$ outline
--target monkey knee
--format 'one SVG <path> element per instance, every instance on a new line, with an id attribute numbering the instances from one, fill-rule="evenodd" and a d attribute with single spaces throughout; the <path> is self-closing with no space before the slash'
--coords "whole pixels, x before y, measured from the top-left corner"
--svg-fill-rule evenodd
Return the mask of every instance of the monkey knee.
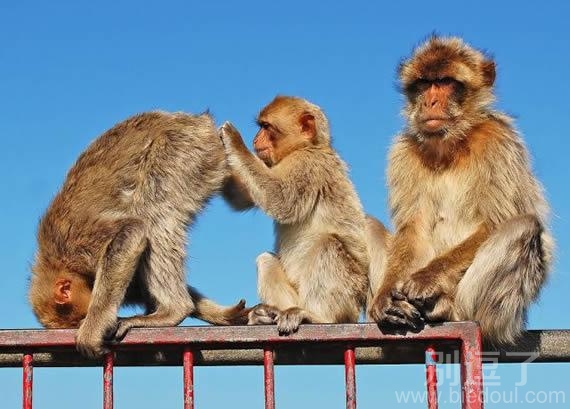
<path id="1" fill-rule="evenodd" d="M 384 224 L 374 217 L 367 214 L 365 218 L 366 220 L 366 229 L 368 236 L 377 239 L 382 239 L 384 242 L 388 238 L 390 234 L 388 229 L 386 228 Z"/>
<path id="2" fill-rule="evenodd" d="M 192 301 L 186 302 L 174 304 L 162 305 L 158 307 L 155 313 L 157 316 L 161 317 L 162 326 L 173 326 L 177 325 L 182 322 L 185 318 L 189 317 L 194 312 L 196 308 Z"/>
<path id="3" fill-rule="evenodd" d="M 479 323 L 482 335 L 485 341 L 498 346 L 508 344 L 513 344 L 521 334 L 524 327 L 524 322 L 525 314 L 523 309 L 519 308 L 513 310 L 501 309 L 494 309 L 493 311 L 483 310 L 476 313 L 473 319 Z"/>
<path id="4" fill-rule="evenodd" d="M 272 253 L 268 252 L 264 252 L 256 258 L 256 264 L 257 268 L 258 280 L 263 281 L 267 278 L 273 276 L 281 268 L 281 264 L 278 258 Z"/>
<path id="5" fill-rule="evenodd" d="M 138 219 L 129 219 L 124 221 L 122 226 L 117 233 L 109 246 L 109 251 L 120 250 L 128 250 L 139 253 L 143 251 L 146 246 L 147 240 L 144 223 Z"/>

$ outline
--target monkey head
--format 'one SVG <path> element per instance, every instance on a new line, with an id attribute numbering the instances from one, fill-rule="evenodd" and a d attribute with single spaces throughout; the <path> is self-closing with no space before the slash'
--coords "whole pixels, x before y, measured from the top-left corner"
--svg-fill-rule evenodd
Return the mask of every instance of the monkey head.
<path id="1" fill-rule="evenodd" d="M 407 119 L 409 130 L 421 138 L 428 138 L 436 136 L 445 137 L 452 134 L 461 135 L 472 126 L 494 101 L 493 86 L 495 79 L 495 63 L 481 52 L 467 45 L 459 38 L 446 38 L 433 36 L 415 50 L 410 58 L 400 64 L 399 73 L 402 91 L 407 99 L 404 114 Z"/>
<path id="2" fill-rule="evenodd" d="M 290 153 L 306 146 L 324 144 L 330 144 L 328 121 L 319 107 L 301 98 L 282 96 L 277 96 L 271 103 L 261 110 L 256 121 L 260 128 L 254 139 L 254 148 L 257 155 L 268 167 L 274 166 Z"/>
<path id="3" fill-rule="evenodd" d="M 92 284 L 89 279 L 77 274 L 63 274 L 50 278 L 36 274 L 34 274 L 31 279 L 29 295 L 29 299 L 35 315 L 42 325 L 47 328 L 74 328 L 78 327 L 87 314 L 87 311 L 91 297 L 92 288 Z"/>

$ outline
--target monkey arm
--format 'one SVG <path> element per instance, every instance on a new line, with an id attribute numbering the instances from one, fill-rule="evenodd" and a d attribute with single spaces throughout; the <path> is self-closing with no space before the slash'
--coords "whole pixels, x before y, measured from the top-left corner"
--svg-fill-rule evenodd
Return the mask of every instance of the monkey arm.
<path id="1" fill-rule="evenodd" d="M 397 325 L 405 325 L 414 328 L 420 328 L 421 324 L 421 313 L 397 291 L 397 284 L 408 277 L 413 268 L 417 258 L 417 234 L 414 224 L 408 224 L 399 229 L 394 236 L 389 247 L 385 273 L 381 280 L 381 284 L 368 308 L 367 315 L 375 321 L 382 324 Z"/>
<path id="2" fill-rule="evenodd" d="M 380 287 L 380 292 L 391 292 L 397 282 L 408 276 L 411 272 L 412 267 L 417 256 L 416 247 L 417 235 L 414 223 L 410 223 L 399 229 L 394 236 L 393 240 L 388 252 L 386 271 L 382 284 Z"/>
<path id="3" fill-rule="evenodd" d="M 237 175 L 233 174 L 227 178 L 223 185 L 221 193 L 224 199 L 234 210 L 241 211 L 248 210 L 255 206 L 255 205 L 245 185 Z"/>
<path id="4" fill-rule="evenodd" d="M 318 188 L 313 184 L 307 182 L 314 179 L 300 166 L 289 166 L 280 163 L 280 169 L 269 168 L 258 158 L 251 153 L 244 144 L 240 134 L 231 124 L 227 123 L 221 127 L 221 136 L 224 143 L 229 164 L 232 170 L 242 183 L 254 203 L 277 222 L 283 224 L 290 224 L 302 220 L 311 211 L 318 196 Z"/>
<path id="5" fill-rule="evenodd" d="M 304 219 L 311 210 L 318 196 L 317 190 L 312 186 L 307 186 L 307 179 L 298 174 L 293 175 L 290 171 L 282 175 L 269 169 L 256 157 L 248 151 L 235 153 L 233 162 L 235 171 L 243 181 L 245 187 L 254 203 L 277 222 L 283 224 L 289 224 L 298 222 Z"/>
<path id="6" fill-rule="evenodd" d="M 480 225 L 476 231 L 455 247 L 435 258 L 424 267 L 412 275 L 413 280 L 419 278 L 418 276 L 422 276 L 421 280 L 425 282 L 430 282 L 443 280 L 450 291 L 458 284 L 467 269 L 472 263 L 479 248 L 486 241 L 490 235 L 492 229 L 485 223 Z"/>

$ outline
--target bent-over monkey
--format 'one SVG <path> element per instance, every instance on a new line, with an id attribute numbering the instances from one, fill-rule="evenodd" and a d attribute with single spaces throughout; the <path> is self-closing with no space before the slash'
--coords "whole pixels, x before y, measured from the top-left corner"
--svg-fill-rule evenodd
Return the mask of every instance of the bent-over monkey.
<path id="1" fill-rule="evenodd" d="M 103 338 L 115 334 L 119 339 L 133 326 L 155 327 L 176 325 L 190 315 L 215 324 L 245 323 L 247 319 L 243 301 L 232 307 L 222 307 L 203 297 L 195 289 L 186 286 L 184 268 L 187 227 L 212 195 L 220 190 L 228 172 L 224 150 L 211 117 L 206 114 L 196 116 L 180 113 L 151 112 L 137 115 L 118 124 L 94 141 L 71 168 L 64 184 L 40 221 L 38 232 L 38 246 L 28 298 L 38 319 L 47 328 L 69 328 L 78 326 L 77 347 L 83 354 L 93 357 L 104 353 Z M 144 305 L 148 314 L 117 320 L 117 310 L 122 303 Z"/>

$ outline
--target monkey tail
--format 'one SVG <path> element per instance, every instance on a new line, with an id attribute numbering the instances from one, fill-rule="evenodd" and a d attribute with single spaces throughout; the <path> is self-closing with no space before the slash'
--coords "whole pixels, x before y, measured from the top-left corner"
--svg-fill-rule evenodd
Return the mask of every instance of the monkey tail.
<path id="1" fill-rule="evenodd" d="M 460 319 L 475 320 L 479 322 L 485 340 L 497 346 L 514 343 L 520 335 L 526 323 L 527 308 L 538 296 L 539 292 L 545 281 L 552 256 L 553 241 L 535 216 L 525 215 L 509 221 L 481 247 L 473 263 L 467 271 L 458 288 L 456 299 Z"/>
<path id="2" fill-rule="evenodd" d="M 245 325 L 248 321 L 248 315 L 251 309 L 245 307 L 246 303 L 243 299 L 233 306 L 222 306 L 205 297 L 196 289 L 188 285 L 188 291 L 195 306 L 195 310 L 190 316 L 215 325 Z"/>

